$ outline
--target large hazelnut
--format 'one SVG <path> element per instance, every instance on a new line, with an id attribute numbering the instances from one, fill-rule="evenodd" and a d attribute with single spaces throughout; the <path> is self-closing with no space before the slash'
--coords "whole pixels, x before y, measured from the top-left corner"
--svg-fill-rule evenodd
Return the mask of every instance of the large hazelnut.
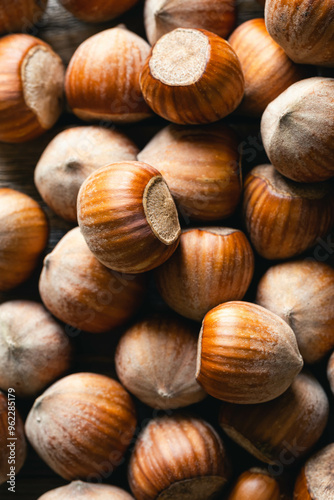
<path id="1" fill-rule="evenodd" d="M 258 18 L 249 20 L 240 25 L 232 34 L 228 40 L 232 47 L 235 51 L 240 61 L 245 80 L 245 91 L 243 100 L 238 110 L 243 114 L 253 116 L 260 116 L 263 112 L 268 104 L 272 101 L 292 84 L 310 75 L 310 71 L 303 67 L 294 63 L 288 57 L 283 50 L 271 37 L 266 29 L 264 19 Z"/>
<path id="2" fill-rule="evenodd" d="M 4 1 L 0 2 L 0 34 L 21 31 L 25 31 L 29 29 L 40 20 L 45 10 L 47 4 L 47 0 L 11 0 L 9 1 Z"/>
<path id="3" fill-rule="evenodd" d="M 44 308 L 42 305 L 34 302 L 17 300 L 6 302 L 0 305 L 0 387 L 4 389 L 13 388 L 19 397 L 29 397 L 35 395 L 51 382 L 62 375 L 70 367 L 71 345 L 63 329 Z"/>
<path id="4" fill-rule="evenodd" d="M 334 269 L 324 263 L 307 260 L 281 263 L 270 268 L 262 278 L 258 286 L 256 301 L 262 306 L 270 310 L 284 319 L 292 328 L 296 336 L 299 349 L 305 362 L 313 363 L 318 361 L 334 348 L 334 310 L 332 302 L 334 294 Z"/>
<path id="5" fill-rule="evenodd" d="M 16 143 L 27 141 L 37 137 L 53 126 L 61 114 L 62 106 L 64 75 L 64 68 L 60 57 L 52 50 L 50 46 L 41 40 L 32 36 L 23 34 L 14 34 L 0 38 L 0 100 L 1 104 L 0 127 L 0 141 Z"/>
<path id="6" fill-rule="evenodd" d="M 161 37 L 154 46 L 143 68 L 140 79 L 140 83 L 143 95 L 146 101 L 155 113 L 172 122 L 179 124 L 203 124 L 217 121 L 234 111 L 241 101 L 244 90 L 244 78 L 239 60 L 231 46 L 223 39 L 209 31 L 203 30 L 178 28 Z"/>
<path id="7" fill-rule="evenodd" d="M 221 439 L 212 427 L 202 419 L 179 415 L 164 417 L 151 420 L 147 426 L 140 435 L 135 445 L 129 464 L 129 479 L 131 490 L 137 500 L 163 500 L 182 499 L 200 500 L 211 498 L 223 488 L 229 477 L 229 468 L 227 464 L 225 450 Z"/>
<path id="8" fill-rule="evenodd" d="M 278 316 L 260 306 L 246 302 L 235 301 L 222 304 L 208 312 L 204 318 L 198 345 L 198 359 L 196 379 L 210 395 L 216 398 L 233 403 L 252 404 L 265 402 L 276 398 L 286 391 L 303 366 L 303 361 L 298 349 L 295 335 L 287 323 Z"/>
<path id="9" fill-rule="evenodd" d="M 310 374 L 302 373 L 297 376 L 288 390 L 278 398 L 266 403 L 251 405 L 241 405 L 226 403 L 222 405 L 219 418 L 219 422 L 224 431 L 236 442 L 259 460 L 272 465 L 270 469 L 273 474 L 280 474 L 285 467 L 292 465 L 300 458 L 308 453 L 321 436 L 326 426 L 329 412 L 329 403 L 325 392 L 317 380 Z"/>
<path id="10" fill-rule="evenodd" d="M 269 474 L 268 471 L 260 469 L 250 469 L 239 476 L 232 490 L 229 495 L 227 500 L 281 500 L 279 484 L 276 479 Z"/>
<path id="11" fill-rule="evenodd" d="M 271 162 L 280 173 L 293 180 L 300 182 L 315 182 L 322 181 L 334 176 L 334 168 L 332 159 L 334 154 L 334 104 L 333 100 L 334 88 L 334 78 L 314 77 L 295 83 L 268 105 L 262 117 L 261 126 L 261 131 L 264 147 Z"/>
<path id="12" fill-rule="evenodd" d="M 137 0 L 84 0 L 60 0 L 60 3 L 77 18 L 83 21 L 96 23 L 103 22 L 114 19 L 124 13 L 135 5 L 139 1 Z"/>
<path id="13" fill-rule="evenodd" d="M 91 174 L 81 187 L 78 198 L 78 220 L 81 231 L 90 249 L 101 263 L 116 271 L 128 273 L 139 273 L 153 269 L 167 260 L 175 250 L 179 242 L 180 228 L 176 207 L 166 182 L 155 168 L 140 162 L 120 162 L 101 168 Z"/>
<path id="14" fill-rule="evenodd" d="M 156 314 L 137 323 L 128 329 L 121 338 L 117 348 L 115 360 L 117 374 L 122 384 L 132 393 L 143 402 L 154 408 L 165 409 L 177 408 L 187 406 L 202 400 L 207 395 L 195 380 L 198 331 L 195 326 L 178 317 L 172 317 L 168 314 Z"/>
<path id="15" fill-rule="evenodd" d="M 139 84 L 139 75 L 145 60 L 149 53 L 150 47 L 147 42 L 137 35 L 122 27 L 116 27 L 101 32 L 85 40 L 78 48 L 71 59 L 66 73 L 65 88 L 67 100 L 74 114 L 86 121 L 97 120 L 103 120 L 126 123 L 139 121 L 150 116 L 151 111 L 143 99 Z"/>
<path id="16" fill-rule="evenodd" d="M 25 281 L 31 274 L 37 265 L 39 258 L 47 243 L 48 235 L 48 223 L 45 215 L 38 203 L 28 196 L 18 191 L 7 188 L 0 188 L 0 291 L 5 291 L 15 287 Z"/>
<path id="17" fill-rule="evenodd" d="M 162 297 L 170 307 L 180 314 L 194 320 L 201 321 L 208 311 L 219 304 L 232 300 L 242 300 L 252 280 L 254 268 L 254 258 L 252 249 L 244 233 L 236 229 L 220 227 L 208 227 L 206 228 L 196 228 L 183 231 L 180 240 L 180 244 L 173 256 L 155 271 L 155 277 L 158 289 Z"/>
<path id="18" fill-rule="evenodd" d="M 332 500 L 334 488 L 333 466 L 334 460 L 334 444 L 332 443 L 318 452 L 310 458 L 302 469 L 297 479 L 294 491 L 294 500 Z"/>
<path id="19" fill-rule="evenodd" d="M 60 380 L 47 389 L 35 402 L 27 418 L 25 427 L 27 437 L 34 449 L 47 464 L 58 474 L 66 480 L 81 479 L 92 481 L 100 480 L 101 474 L 111 474 L 118 465 L 122 463 L 124 454 L 133 437 L 136 425 L 135 408 L 131 398 L 124 388 L 116 381 L 106 376 L 90 373 L 75 373 Z"/>
<path id="20" fill-rule="evenodd" d="M 266 24 L 268 31 L 272 37 L 285 51 L 291 59 L 297 63 L 330 66 L 334 66 L 334 45 L 333 41 L 334 33 L 334 13 L 332 0 L 283 0 L 266 0 L 265 13 Z"/>
<path id="21" fill-rule="evenodd" d="M 334 205 L 333 190 L 330 184 L 321 183 L 317 184 L 302 184 L 294 182 L 285 178 L 271 165 L 261 165 L 254 168 L 248 175 L 245 180 L 243 209 L 245 224 L 251 240 L 257 252 L 266 259 L 286 259 L 300 254 L 315 244 L 318 238 L 325 236 L 331 228 L 334 222 Z"/>
<path id="22" fill-rule="evenodd" d="M 134 500 L 132 496 L 125 491 L 117 487 L 105 484 L 94 484 L 76 480 L 65 486 L 59 487 L 44 494 L 37 500 L 112 500 Z"/>
<path id="23" fill-rule="evenodd" d="M 214 33 L 225 39 L 232 30 L 236 21 L 236 4 L 235 0 L 189 0 L 186 2 L 183 0 L 146 0 L 144 11 L 144 19 L 147 37 L 152 46 L 163 35 L 177 28 L 201 28 Z"/>
<path id="24" fill-rule="evenodd" d="M 45 259 L 39 285 L 40 295 L 45 305 L 56 317 L 74 327 L 94 333 L 106 332 L 123 324 L 135 314 L 141 305 L 145 294 L 146 280 L 144 275 L 137 276 L 122 275 L 112 271 L 101 264 L 90 251 L 78 227 L 65 234 L 55 248 Z"/>
<path id="25" fill-rule="evenodd" d="M 159 170 L 165 179 L 170 189 L 181 215 L 186 219 L 189 218 L 206 221 L 216 220 L 227 217 L 233 214 L 239 202 L 242 189 L 241 169 L 239 163 L 240 156 L 238 139 L 233 130 L 224 125 L 213 124 L 202 127 L 187 127 L 175 125 L 169 125 L 157 134 L 153 138 L 139 154 L 138 159 L 153 166 Z"/>
<path id="26" fill-rule="evenodd" d="M 44 200 L 53 211 L 61 217 L 72 222 L 77 222 L 77 196 L 81 185 L 88 175 L 97 169 L 108 164 L 121 161 L 134 161 L 138 152 L 137 147 L 128 137 L 114 129 L 108 129 L 96 126 L 70 128 L 61 132 L 52 140 L 44 151 L 35 169 L 35 183 L 38 190 Z"/>

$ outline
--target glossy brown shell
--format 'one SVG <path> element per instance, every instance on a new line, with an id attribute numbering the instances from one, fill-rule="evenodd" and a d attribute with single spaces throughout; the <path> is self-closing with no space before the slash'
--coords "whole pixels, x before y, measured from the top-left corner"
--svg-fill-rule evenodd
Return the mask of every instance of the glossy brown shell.
<path id="1" fill-rule="evenodd" d="M 26 31 L 31 29 L 39 20 L 42 16 L 45 10 L 47 4 L 47 0 L 10 0 L 10 2 L 0 2 L 0 33 L 10 33 L 20 31 Z"/>
<path id="2" fill-rule="evenodd" d="M 60 0 L 61 4 L 76 17 L 83 21 L 95 23 L 108 21 L 117 17 L 124 13 L 135 5 L 139 0 L 121 0 L 123 1 L 115 0 Z"/>

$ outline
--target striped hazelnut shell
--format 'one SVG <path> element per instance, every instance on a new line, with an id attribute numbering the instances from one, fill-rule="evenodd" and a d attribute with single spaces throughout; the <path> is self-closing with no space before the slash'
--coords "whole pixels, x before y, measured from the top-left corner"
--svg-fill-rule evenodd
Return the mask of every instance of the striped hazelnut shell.
<path id="1" fill-rule="evenodd" d="M 286 322 L 276 315 L 260 306 L 247 302 L 235 301 L 222 304 L 209 311 L 204 318 L 198 345 L 198 354 L 196 379 L 211 396 L 227 402 L 243 404 L 253 404 L 266 402 L 276 398 L 286 391 L 302 368 L 303 361 L 298 349 L 295 335 Z"/>
<path id="2" fill-rule="evenodd" d="M 27 438 L 40 457 L 58 474 L 66 480 L 82 479 L 88 481 L 95 481 L 100 479 L 101 473 L 105 473 L 107 467 L 110 474 L 123 460 L 124 454 L 133 437 L 136 425 L 135 408 L 131 398 L 125 389 L 116 381 L 106 376 L 90 373 L 75 373 L 60 380 L 47 389 L 35 402 L 27 418 L 25 426 Z"/>
<path id="3" fill-rule="evenodd" d="M 279 484 L 276 479 L 270 475 L 268 471 L 264 469 L 258 469 L 254 468 L 241 474 L 238 478 L 234 486 L 227 499 L 228 500 L 281 500 Z"/>
<path id="4" fill-rule="evenodd" d="M 44 494 L 37 500 L 112 500 L 134 500 L 132 496 L 124 490 L 117 487 L 105 484 L 94 484 L 76 480 L 65 486 L 59 487 Z"/>
<path id="5" fill-rule="evenodd" d="M 139 76 L 145 60 L 149 53 L 150 47 L 144 39 L 122 27 L 116 27 L 98 33 L 84 41 L 78 48 L 72 57 L 66 73 L 65 90 L 68 103 L 74 114 L 85 121 L 100 120 L 127 123 L 136 122 L 148 117 L 152 114 L 150 109 L 145 102 L 142 96 L 139 84 Z"/>
<path id="6" fill-rule="evenodd" d="M 209 31 L 192 29 L 178 28 L 161 37 L 154 46 L 143 68 L 140 79 L 141 90 L 146 101 L 153 111 L 162 117 L 174 123 L 181 124 L 203 124 L 215 122 L 233 112 L 240 103 L 244 93 L 244 78 L 239 60 L 231 46 L 223 39 Z"/>
<path id="7" fill-rule="evenodd" d="M 129 481 L 132 492 L 137 500 L 160 500 L 185 499 L 200 500 L 211 497 L 222 489 L 229 477 L 229 470 L 223 443 L 214 429 L 203 420 L 189 416 L 173 415 L 154 419 L 150 421 L 137 440 L 129 463 Z"/>
<path id="8" fill-rule="evenodd" d="M 121 2 L 116 0 L 93 0 L 95 1 L 87 0 L 60 0 L 61 5 L 62 5 L 77 18 L 85 22 L 100 23 L 114 19 L 124 13 L 135 5 L 139 0 L 122 0 Z"/>
<path id="9" fill-rule="evenodd" d="M 219 304 L 232 300 L 242 300 L 252 280 L 254 269 L 254 257 L 252 249 L 244 233 L 236 229 L 220 227 L 206 227 L 186 230 L 182 233 L 179 246 L 171 258 L 155 271 L 155 278 L 158 289 L 162 297 L 171 308 L 183 316 L 200 322 L 208 311 Z"/>
<path id="10" fill-rule="evenodd" d="M 127 275 L 114 272 L 102 265 L 90 251 L 81 233 L 79 228 L 74 228 L 64 236 L 49 255 L 45 258 L 39 284 L 40 295 L 44 304 L 54 316 L 73 327 L 93 333 L 100 333 L 107 332 L 125 323 L 138 311 L 145 296 L 146 286 L 146 275 Z"/>
<path id="11" fill-rule="evenodd" d="M 322 435 L 327 423 L 329 411 L 329 403 L 325 392 L 320 384 L 311 374 L 301 373 L 295 379 L 288 390 L 280 397 L 266 403 L 251 405 L 242 405 L 223 403 L 220 411 L 219 420 L 220 425 L 225 432 L 229 436 L 237 443 L 258 459 L 270 465 L 269 472 L 275 475 L 280 471 L 282 466 L 292 466 L 298 460 L 309 452 Z"/>
<path id="12" fill-rule="evenodd" d="M 78 197 L 78 220 L 81 231 L 89 248 L 101 263 L 116 271 L 128 273 L 138 273 L 150 270 L 161 264 L 171 256 L 179 244 L 180 229 L 176 207 L 167 185 L 161 175 L 155 168 L 140 162 L 121 162 L 102 167 L 91 174 L 82 185 Z"/>
<path id="13" fill-rule="evenodd" d="M 334 460 L 334 444 L 332 443 L 321 450 L 310 458 L 308 460 L 302 469 L 296 481 L 294 492 L 294 500 L 331 500 L 333 496 L 334 482 L 333 466 Z"/>
<path id="14" fill-rule="evenodd" d="M 38 22 L 42 16 L 45 10 L 47 4 L 47 0 L 12 0 L 9 2 L 0 2 L 0 34 L 17 32 L 30 30 L 34 24 Z"/>
<path id="15" fill-rule="evenodd" d="M 261 165 L 254 168 L 245 179 L 243 207 L 243 214 L 246 227 L 252 243 L 259 254 L 266 259 L 286 259 L 300 254 L 315 244 L 318 238 L 325 236 L 334 223 L 334 203 L 333 192 L 330 184 L 299 184 L 284 178 L 272 165 Z"/>

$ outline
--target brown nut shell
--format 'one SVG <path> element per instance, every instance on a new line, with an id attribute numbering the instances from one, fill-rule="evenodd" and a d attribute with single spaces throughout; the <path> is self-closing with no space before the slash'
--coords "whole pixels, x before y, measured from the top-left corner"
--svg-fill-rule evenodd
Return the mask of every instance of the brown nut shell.
<path id="1" fill-rule="evenodd" d="M 60 0 L 61 5 L 64 7 L 76 17 L 84 22 L 99 23 L 105 22 L 114 19 L 127 11 L 135 5 L 139 0 L 121 0 L 123 1 L 115 0 Z"/>
<path id="2" fill-rule="evenodd" d="M 333 496 L 334 482 L 333 466 L 334 460 L 334 444 L 330 444 L 311 457 L 302 469 L 297 479 L 294 491 L 294 500 L 331 500 Z"/>
<path id="3" fill-rule="evenodd" d="M 0 34 L 31 30 L 34 24 L 37 24 L 44 12 L 47 4 L 47 0 L 11 0 L 6 2 L 2 1 L 0 4 Z"/>
<path id="4" fill-rule="evenodd" d="M 228 500 L 281 500 L 279 484 L 276 479 L 269 474 L 268 471 L 260 469 L 252 469 L 240 475 L 227 499 Z"/>
<path id="5" fill-rule="evenodd" d="M 329 359 L 328 364 L 327 370 L 327 374 L 331 389 L 334 395 L 334 352 L 333 352 Z"/>

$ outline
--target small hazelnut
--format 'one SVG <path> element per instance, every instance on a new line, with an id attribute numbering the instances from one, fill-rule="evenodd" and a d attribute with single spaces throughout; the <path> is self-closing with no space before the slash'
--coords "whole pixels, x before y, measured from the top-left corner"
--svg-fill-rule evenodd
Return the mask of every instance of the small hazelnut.
<path id="1" fill-rule="evenodd" d="M 28 440 L 40 457 L 58 474 L 67 480 L 81 479 L 91 481 L 98 480 L 108 467 L 110 474 L 122 462 L 124 454 L 133 437 L 136 425 L 135 407 L 130 396 L 120 384 L 111 378 L 102 375 L 90 373 L 75 373 L 60 380 L 47 389 L 35 402 L 27 418 L 25 426 Z"/>
<path id="2" fill-rule="evenodd" d="M 170 125 L 156 134 L 153 138 L 139 154 L 138 159 L 158 169 L 166 181 L 170 189 L 180 213 L 185 218 L 207 221 L 216 220 L 228 217 L 234 213 L 240 200 L 242 189 L 239 146 L 237 137 L 233 130 L 224 125 L 214 124 L 203 127 Z"/>
<path id="3" fill-rule="evenodd" d="M 44 494 L 37 500 L 112 500 L 135 500 L 132 496 L 125 491 L 117 487 L 105 484 L 93 484 L 76 480 L 65 486 L 59 487 Z"/>
<path id="4" fill-rule="evenodd" d="M 203 420 L 189 416 L 174 415 L 154 419 L 150 421 L 137 440 L 129 463 L 129 481 L 132 492 L 137 500 L 163 500 L 182 499 L 200 500 L 211 498 L 223 488 L 229 477 L 229 473 L 224 446 L 216 431 L 207 423 Z"/>
<path id="5" fill-rule="evenodd" d="M 85 22 L 99 23 L 111 20 L 123 14 L 135 5 L 139 0 L 93 0 L 89 1 L 85 0 L 60 0 L 61 5 L 64 7 L 76 17 Z"/>
<path id="6" fill-rule="evenodd" d="M 0 142 L 18 143 L 30 140 L 39 136 L 47 130 L 51 129 L 61 114 L 62 108 L 64 73 L 64 66 L 59 56 L 52 50 L 50 46 L 41 40 L 32 36 L 23 34 L 11 34 L 0 39 L 0 100 L 1 104 L 0 127 Z"/>
<path id="7" fill-rule="evenodd" d="M 208 394 L 218 399 L 233 403 L 249 404 L 262 403 L 276 398 L 286 391 L 302 368 L 303 361 L 298 349 L 295 335 L 287 323 L 274 313 L 252 303 L 236 301 L 222 304 L 209 311 L 204 318 L 198 344 L 198 357 L 196 378 Z"/>
<path id="8" fill-rule="evenodd" d="M 333 190 L 330 184 L 321 183 L 317 184 L 300 184 L 285 178 L 271 165 L 261 165 L 254 168 L 245 179 L 243 209 L 245 223 L 250 239 L 258 253 L 266 259 L 286 259 L 300 254 L 315 244 L 318 238 L 324 237 L 332 227 L 334 220 L 334 205 Z"/>
<path id="9" fill-rule="evenodd" d="M 47 243 L 48 235 L 48 223 L 45 215 L 38 203 L 28 196 L 18 191 L 7 188 L 0 188 L 0 291 L 6 291 L 15 287 L 27 280 L 34 270 L 43 251 Z"/>
<path id="10" fill-rule="evenodd" d="M 325 392 L 319 383 L 311 374 L 301 373 L 295 379 L 285 393 L 272 401 L 254 405 L 242 405 L 223 403 L 220 412 L 219 423 L 228 436 L 258 459 L 271 465 L 270 469 L 272 473 L 282 472 L 282 467 L 290 466 L 309 452 L 321 436 L 327 424 L 329 411 L 329 403 Z M 260 385 L 259 390 L 263 390 Z"/>
<path id="11" fill-rule="evenodd" d="M 302 469 L 297 479 L 294 491 L 294 500 L 333 500 L 334 482 L 333 468 L 334 458 L 334 444 L 332 443 L 321 450 L 310 458 Z"/>
<path id="12" fill-rule="evenodd" d="M 140 162 L 120 162 L 103 167 L 92 173 L 85 181 L 81 187 L 78 197 L 78 220 L 81 231 L 89 248 L 101 263 L 116 271 L 128 273 L 139 273 L 153 269 L 167 260 L 175 250 L 179 242 L 180 228 L 176 207 L 166 182 L 155 168 Z"/>
<path id="13" fill-rule="evenodd" d="M 244 78 L 239 60 L 231 46 L 223 39 L 209 31 L 203 30 L 178 28 L 161 37 L 154 46 L 143 68 L 140 79 L 141 90 L 146 101 L 155 113 L 172 122 L 179 124 L 202 124 L 215 122 L 233 112 L 240 103 L 244 93 Z"/>
<path id="14" fill-rule="evenodd" d="M 260 469 L 250 469 L 239 476 L 227 500 L 281 500 L 279 484 L 276 479 L 269 474 L 268 471 Z"/>
<path id="15" fill-rule="evenodd" d="M 144 275 L 137 276 L 133 275 L 129 276 L 116 273 L 102 265 L 89 250 L 79 228 L 74 228 L 63 237 L 53 250 L 45 259 L 39 285 L 40 294 L 43 302 L 53 315 L 73 327 L 94 333 L 101 333 L 106 332 L 123 324 L 135 314 L 141 305 L 145 295 L 146 279 Z"/>
<path id="16" fill-rule="evenodd" d="M 329 360 L 327 370 L 327 374 L 331 389 L 334 395 L 334 352 L 333 352 Z"/>
<path id="17" fill-rule="evenodd" d="M 168 314 L 156 314 L 137 323 L 128 329 L 121 338 L 117 348 L 115 360 L 117 375 L 125 388 L 143 402 L 154 408 L 165 409 L 184 407 L 201 401 L 207 395 L 195 380 L 198 331 L 195 326 L 178 317 L 172 317 Z"/>
<path id="18" fill-rule="evenodd" d="M 8 1 L 4 1 L 0 2 L 0 34 L 16 32 L 21 31 L 25 31 L 29 29 L 40 20 L 45 10 L 47 4 L 47 0 L 12 0 Z"/>
<path id="19" fill-rule="evenodd" d="M 179 246 L 171 258 L 155 270 L 155 278 L 158 289 L 162 297 L 171 308 L 183 316 L 200 322 L 208 311 L 219 304 L 232 300 L 242 300 L 252 280 L 254 268 L 254 258 L 252 249 L 244 233 L 236 229 L 220 227 L 208 227 L 183 230 Z"/>
<path id="20" fill-rule="evenodd" d="M 51 382 L 67 371 L 70 365 L 71 351 L 71 345 L 63 329 L 44 308 L 41 304 L 29 301 L 14 300 L 0 304 L 0 387 L 5 390 L 13 388 L 17 396 L 22 397 L 34 396 L 43 389 Z"/>
<path id="21" fill-rule="evenodd" d="M 66 220 L 77 223 L 77 196 L 81 185 L 88 175 L 97 169 L 108 164 L 121 161 L 134 161 L 138 152 L 137 147 L 128 137 L 114 129 L 109 130 L 105 128 L 96 126 L 89 126 L 85 127 L 73 127 L 61 132 L 52 140 L 44 151 L 35 169 L 35 184 L 42 198 L 55 213 Z"/>

